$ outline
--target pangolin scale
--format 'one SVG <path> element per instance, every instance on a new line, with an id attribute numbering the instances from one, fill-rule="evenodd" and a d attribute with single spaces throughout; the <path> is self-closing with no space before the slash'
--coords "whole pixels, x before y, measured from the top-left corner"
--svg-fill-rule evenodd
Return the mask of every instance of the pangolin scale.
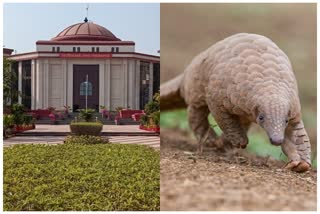
<path id="1" fill-rule="evenodd" d="M 285 168 L 301 172 L 308 170 L 311 164 L 310 156 L 311 152 L 310 142 L 301 117 L 301 110 L 296 79 L 290 61 L 286 55 L 276 44 L 266 37 L 255 34 L 240 33 L 229 37 L 215 44 L 195 57 L 182 74 L 160 86 L 160 95 L 161 111 L 177 108 L 187 107 L 189 124 L 199 142 L 199 148 L 201 153 L 203 142 L 209 142 L 218 147 L 222 147 L 228 144 L 237 147 L 245 148 L 248 142 L 247 133 L 251 123 L 255 122 L 265 129 L 273 145 L 280 145 L 289 160 Z M 209 125 L 207 117 L 210 112 L 224 134 L 219 138 Z"/>

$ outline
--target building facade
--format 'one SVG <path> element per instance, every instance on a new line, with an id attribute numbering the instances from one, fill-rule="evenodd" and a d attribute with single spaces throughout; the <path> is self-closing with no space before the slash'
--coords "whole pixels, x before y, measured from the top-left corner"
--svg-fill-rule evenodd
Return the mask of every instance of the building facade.
<path id="1" fill-rule="evenodd" d="M 135 43 L 132 41 L 122 41 L 107 29 L 86 19 L 83 23 L 74 24 L 61 31 L 57 36 L 47 41 L 36 41 L 36 52 L 11 55 L 8 59 L 16 61 L 15 65 L 18 78 L 18 90 L 23 94 L 19 98 L 19 102 L 31 109 L 45 109 L 51 107 L 58 109 L 63 109 L 65 105 L 70 107 L 74 110 L 85 108 L 87 100 L 87 107 L 98 110 L 100 106 L 104 106 L 108 109 L 114 110 L 117 107 L 136 109 L 143 109 L 145 104 L 152 99 L 154 93 L 159 92 L 160 78 L 160 57 L 135 52 Z"/>

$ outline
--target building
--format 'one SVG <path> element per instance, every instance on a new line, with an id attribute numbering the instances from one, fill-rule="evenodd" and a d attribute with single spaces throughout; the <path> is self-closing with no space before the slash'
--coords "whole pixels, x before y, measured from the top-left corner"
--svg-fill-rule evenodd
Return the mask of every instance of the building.
<path id="1" fill-rule="evenodd" d="M 14 50 L 12 49 L 7 48 L 3 48 L 3 56 L 6 57 L 11 56 L 11 55 Z"/>
<path id="2" fill-rule="evenodd" d="M 18 101 L 31 109 L 45 109 L 51 107 L 62 110 L 65 106 L 69 106 L 74 110 L 85 108 L 86 104 L 86 96 L 88 108 L 93 108 L 98 110 L 100 106 L 104 106 L 108 109 L 114 110 L 117 107 L 136 109 L 143 109 L 145 104 L 153 97 L 153 94 L 159 91 L 160 79 L 160 57 L 135 52 L 135 43 L 132 41 L 122 41 L 107 29 L 97 24 L 90 22 L 86 18 L 84 22 L 72 25 L 66 28 L 53 38 L 47 41 L 36 41 L 36 51 L 8 56 L 8 59 L 16 61 L 14 67 L 18 76 L 18 89 L 22 94 Z"/>

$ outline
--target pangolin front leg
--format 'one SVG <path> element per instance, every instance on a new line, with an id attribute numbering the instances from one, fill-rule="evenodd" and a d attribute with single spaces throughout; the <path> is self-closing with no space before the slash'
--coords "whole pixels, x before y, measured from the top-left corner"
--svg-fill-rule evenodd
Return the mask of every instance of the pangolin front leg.
<path id="1" fill-rule="evenodd" d="M 220 128 L 223 132 L 223 135 L 221 136 L 221 140 L 224 141 L 224 144 L 230 143 L 233 147 L 240 148 L 246 148 L 246 147 L 248 143 L 247 132 L 249 125 L 250 124 L 244 123 L 242 122 L 238 116 L 234 115 L 231 114 L 224 110 L 220 110 L 219 108 L 216 108 L 211 112 Z"/>
<path id="2" fill-rule="evenodd" d="M 209 111 L 207 107 L 199 107 L 191 106 L 192 105 L 188 106 L 188 118 L 190 126 L 196 137 L 198 142 L 198 152 L 201 154 L 203 150 L 203 146 L 206 142 L 210 143 L 214 143 L 217 139 L 217 135 L 214 131 L 210 126 L 208 121 L 208 117 Z M 214 145 L 219 148 L 223 146 L 224 145 Z"/>
<path id="3" fill-rule="evenodd" d="M 286 164 L 285 168 L 298 172 L 304 172 L 310 169 L 311 163 L 311 147 L 309 138 L 303 124 L 302 120 L 301 119 L 298 123 L 291 125 L 288 126 L 284 143 L 282 145 L 282 149 L 283 151 L 287 156 L 289 160 L 290 161 Z"/>

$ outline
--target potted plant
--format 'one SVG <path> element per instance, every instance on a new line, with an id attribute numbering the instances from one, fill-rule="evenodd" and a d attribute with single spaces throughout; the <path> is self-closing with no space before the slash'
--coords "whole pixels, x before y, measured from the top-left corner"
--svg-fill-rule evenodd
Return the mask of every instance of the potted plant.
<path id="1" fill-rule="evenodd" d="M 108 112 L 106 108 L 106 106 L 102 105 L 100 105 L 100 107 L 102 118 L 107 117 L 105 118 L 110 118 L 108 116 Z"/>
<path id="2" fill-rule="evenodd" d="M 70 116 L 69 112 L 72 110 L 70 106 L 66 105 L 64 105 L 64 111 L 65 115 L 69 118 Z"/>

